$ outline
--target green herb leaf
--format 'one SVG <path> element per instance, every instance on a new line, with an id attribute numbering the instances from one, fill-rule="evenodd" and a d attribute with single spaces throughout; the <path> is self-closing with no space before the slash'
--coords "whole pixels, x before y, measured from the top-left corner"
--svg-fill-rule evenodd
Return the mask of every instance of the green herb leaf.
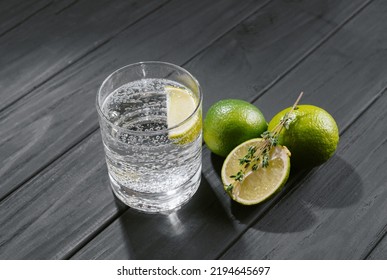
<path id="1" fill-rule="evenodd" d="M 274 147 L 278 145 L 278 138 L 283 128 L 288 129 L 291 123 L 295 120 L 295 116 L 292 112 L 297 109 L 297 106 L 304 92 L 301 92 L 296 101 L 289 112 L 284 115 L 281 119 L 278 125 L 271 131 L 266 131 L 260 135 L 264 140 L 256 146 L 249 146 L 247 153 L 243 158 L 239 159 L 239 164 L 244 166 L 244 170 L 239 170 L 236 174 L 229 176 L 236 181 L 242 182 L 245 176 L 245 172 L 249 167 L 251 163 L 253 163 L 251 169 L 252 171 L 256 171 L 259 167 L 259 162 L 261 162 L 261 166 L 265 168 L 269 166 L 269 156 L 270 150 Z M 230 184 L 226 186 L 225 185 L 226 191 L 230 192 L 233 188 L 233 184 Z"/>

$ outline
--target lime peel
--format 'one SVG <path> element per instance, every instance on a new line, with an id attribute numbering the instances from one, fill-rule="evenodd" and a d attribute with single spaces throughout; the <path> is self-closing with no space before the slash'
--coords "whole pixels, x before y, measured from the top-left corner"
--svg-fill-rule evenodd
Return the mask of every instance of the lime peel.
<path id="1" fill-rule="evenodd" d="M 240 169 L 239 159 L 245 155 L 250 147 L 255 145 L 259 145 L 265 139 L 259 138 L 246 141 L 238 146 L 229 154 L 224 163 L 222 168 L 221 175 L 225 190 L 234 201 L 246 205 L 253 205 L 264 201 L 280 190 L 285 184 L 288 178 L 290 171 L 290 153 L 286 147 L 278 145 L 271 148 L 269 155 L 269 160 L 270 164 L 266 167 L 259 167 L 257 170 L 253 171 L 250 165 L 244 172 L 244 178 L 240 181 L 234 181 L 229 175 L 234 174 Z M 227 187 L 231 184 L 233 184 L 233 188 Z"/>
<path id="2" fill-rule="evenodd" d="M 282 130 L 278 137 L 278 143 L 287 146 L 292 153 L 292 165 L 299 168 L 309 168 L 317 166 L 327 161 L 334 153 L 336 151 L 339 140 L 339 131 L 335 120 L 328 112 L 321 108 L 313 105 L 299 105 L 292 115 L 293 120 L 289 122 L 288 127 L 285 126 L 286 129 Z M 282 119 L 289 112 L 290 108 L 286 108 L 273 117 L 269 124 L 269 130 L 276 126 Z"/>
<path id="3" fill-rule="evenodd" d="M 170 139 L 179 144 L 185 144 L 194 141 L 201 132 L 202 128 L 202 121 L 200 108 L 195 112 L 199 101 L 188 89 L 169 86 L 165 86 L 165 90 L 167 95 L 167 125 L 170 130 L 168 135 Z"/>
<path id="4" fill-rule="evenodd" d="M 222 169 L 222 179 L 225 189 L 232 199 L 240 203 L 249 205 L 258 203 L 268 198 L 286 183 L 290 171 L 290 153 L 286 147 L 278 146 L 278 137 L 282 130 L 287 127 L 292 120 L 291 114 L 296 108 L 304 92 L 301 92 L 291 109 L 271 131 L 265 131 L 261 136 L 263 137 L 244 142 L 238 146 L 229 154 L 224 163 Z M 282 154 L 283 156 L 276 156 Z M 250 178 L 256 179 L 255 181 Z"/>
<path id="5" fill-rule="evenodd" d="M 223 99 L 212 105 L 208 110 L 204 120 L 203 135 L 204 140 L 208 148 L 214 153 L 225 158 L 236 146 L 250 139 L 259 137 L 267 128 L 267 123 L 261 111 L 254 105 L 246 101 L 238 99 Z"/>

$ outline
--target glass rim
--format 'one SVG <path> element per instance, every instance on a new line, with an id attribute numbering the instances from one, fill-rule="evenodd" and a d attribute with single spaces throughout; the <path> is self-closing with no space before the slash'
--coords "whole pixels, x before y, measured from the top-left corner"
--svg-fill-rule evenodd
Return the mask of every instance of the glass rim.
<path id="1" fill-rule="evenodd" d="M 177 65 L 171 63 L 160 61 L 142 61 L 140 62 L 132 63 L 119 68 L 106 77 L 99 88 L 96 97 L 96 103 L 97 111 L 100 117 L 110 125 L 116 129 L 120 131 L 124 131 L 126 133 L 136 135 L 155 135 L 164 134 L 174 130 L 182 126 L 186 123 L 193 118 L 200 108 L 202 103 L 202 99 L 203 99 L 201 87 L 199 83 L 195 77 L 189 72 L 185 69 Z M 116 74 L 124 69 L 137 66 L 143 64 L 148 64 L 146 65 L 154 64 L 163 65 L 178 69 L 186 74 L 193 80 L 196 85 L 198 89 L 199 97 L 198 102 L 193 112 L 189 116 L 179 123 L 169 128 L 153 131 L 136 131 L 118 126 L 109 120 L 103 112 L 99 103 L 99 97 L 102 89 L 107 82 Z"/>

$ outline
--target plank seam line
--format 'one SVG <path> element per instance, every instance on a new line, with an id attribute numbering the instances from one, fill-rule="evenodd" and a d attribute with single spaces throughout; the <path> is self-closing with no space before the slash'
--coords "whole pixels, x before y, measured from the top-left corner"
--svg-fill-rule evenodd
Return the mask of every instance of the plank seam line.
<path id="1" fill-rule="evenodd" d="M 66 10 L 70 8 L 79 2 L 79 0 L 75 0 L 73 1 L 58 11 L 54 13 L 56 14 L 54 15 L 58 15 L 60 14 Z"/>
<path id="2" fill-rule="evenodd" d="M 61 69 L 40 83 L 35 86 L 24 94 L 9 104 L 7 107 L 0 109 L 0 114 L 9 109 L 13 105 L 23 98 L 27 95 L 34 91 L 50 80 L 64 71 L 69 67 L 81 60 L 88 55 L 107 43 L 115 37 L 124 31 L 140 21 L 144 18 L 155 12 L 173 0 L 168 0 L 159 6 L 145 14 L 132 23 L 127 26 L 119 31 L 102 43 L 86 53 L 75 60 L 70 64 Z M 42 172 L 52 164 L 61 159 L 65 155 L 70 152 L 98 130 L 99 126 L 97 125 L 83 136 L 82 136 L 74 143 L 60 153 L 47 163 L 42 166 L 34 172 L 24 180 L 15 186 L 12 190 L 8 192 L 0 199 L 0 204 L 15 192 L 22 186 L 27 183 L 40 173 Z"/>
<path id="3" fill-rule="evenodd" d="M 62 258 L 63 259 L 69 260 L 72 258 L 87 244 L 102 232 L 112 223 L 122 215 L 127 209 L 124 208 L 113 215 L 109 218 L 103 223 L 101 225 L 97 230 L 93 231 L 89 235 L 85 235 L 88 236 L 78 244 L 72 248 L 69 252 L 64 254 Z"/>
<path id="4" fill-rule="evenodd" d="M 186 65 L 201 54 L 202 53 L 214 44 L 219 41 L 228 34 L 241 24 L 244 21 L 262 9 L 274 0 L 268 0 L 268 1 L 259 6 L 255 9 L 253 9 L 253 10 L 234 25 L 232 26 L 222 34 L 221 34 L 206 46 L 195 54 L 182 64 L 180 65 L 183 67 Z"/>
<path id="5" fill-rule="evenodd" d="M 42 86 L 63 72 L 67 69 L 80 61 L 106 44 L 123 32 L 129 28 L 136 24 L 145 18 L 158 10 L 173 0 L 168 0 L 150 11 L 146 13 L 130 24 L 126 26 L 122 29 L 108 37 L 95 46 L 88 50 L 83 54 L 73 60 L 69 63 L 64 66 L 34 86 L 29 90 L 22 94 L 17 98 L 9 103 L 6 107 L 0 109 L 0 114 L 9 109 L 18 102 L 22 99 Z"/>
<path id="6" fill-rule="evenodd" d="M 296 187 L 299 182 L 298 181 L 296 177 L 290 186 L 286 187 L 289 189 L 287 192 L 282 193 L 279 197 L 275 198 L 274 197 L 274 202 L 270 205 L 263 211 L 261 215 L 259 215 L 252 221 L 237 235 L 235 237 L 215 258 L 215 259 L 219 259 L 227 253 L 237 242 L 250 228 L 264 218 L 268 212 L 272 212 L 270 211 L 277 206 L 282 200 L 289 196 L 295 191 Z M 307 169 L 306 171 L 302 171 L 297 177 L 301 177 L 308 178 L 310 173 L 311 174 L 315 174 L 313 170 L 308 173 Z"/>
<path id="7" fill-rule="evenodd" d="M 201 49 L 201 50 L 194 54 L 182 64 L 180 64 L 182 67 L 187 64 L 191 61 L 196 57 L 202 53 L 212 45 L 216 42 L 218 41 L 229 33 L 237 27 L 242 22 L 263 8 L 271 2 L 272 2 L 272 0 L 268 0 L 257 8 L 255 9 L 244 17 L 237 23 L 231 27 L 222 34 L 220 35 L 206 46 Z M 127 211 L 129 209 L 125 209 L 122 211 L 116 212 L 118 213 L 114 215 L 114 218 L 109 219 L 100 226 L 97 230 L 86 239 L 79 246 L 75 246 L 79 248 L 71 251 L 74 251 L 66 257 L 64 258 L 69 258 L 70 259 L 72 257 L 90 242 L 102 232 L 107 228 L 117 219 Z M 76 144 L 83 142 L 84 139 L 82 139 Z"/>
<path id="8" fill-rule="evenodd" d="M 87 52 L 75 60 L 70 64 L 66 66 L 51 76 L 41 83 L 36 86 L 25 94 L 10 104 L 6 107 L 0 110 L 0 112 L 9 107 L 28 94 L 62 72 L 73 64 L 77 62 L 107 43 L 115 37 L 150 14 L 151 14 L 158 10 L 171 1 L 169 0 L 159 6 L 138 19 L 134 22 L 121 30 L 96 47 Z M 17 188 L 6 195 L 0 202 L 5 199 L 15 191 L 21 186 L 26 183 L 34 177 L 40 173 L 50 165 L 56 161 L 61 159 L 63 156 L 71 151 L 77 146 L 88 138 L 97 131 L 99 127 L 98 126 L 88 132 L 78 141 L 61 153 L 48 163 L 38 170 L 17 186 Z M 221 35 L 212 42 L 207 46 L 195 54 L 184 63 L 181 65 L 185 65 L 217 41 L 219 40 L 234 29 L 245 19 L 249 17 L 272 1 L 270 0 L 262 5 L 257 9 L 248 15 L 237 24 Z M 73 247 L 79 249 L 75 249 L 74 253 L 68 253 L 68 258 L 76 254 L 76 252 L 93 239 L 97 235 L 107 227 L 123 213 L 127 210 L 123 210 L 112 216 L 113 217 L 107 221 L 112 220 L 112 222 L 105 223 L 103 227 L 96 231 L 97 234 L 89 240 L 85 239 L 79 246 Z M 363 7 L 367 6 L 372 0 L 369 0 Z M 296 66 L 300 62 L 296 62 Z M 301 58 L 301 62 L 304 58 Z M 51 4 L 50 2 L 47 6 Z M 283 76 L 287 75 L 285 73 Z"/>
<path id="9" fill-rule="evenodd" d="M 271 88 L 279 81 L 281 80 L 297 67 L 300 63 L 306 59 L 318 49 L 335 34 L 340 30 L 358 14 L 366 8 L 373 0 L 370 0 L 361 6 L 356 10 L 347 18 L 333 30 L 329 33 L 319 42 L 308 51 L 297 61 L 291 66 L 282 74 L 280 75 L 259 92 L 257 96 L 250 101 L 252 103 L 256 102 L 260 98 Z M 284 199 L 289 195 L 291 195 L 297 188 L 295 182 L 289 187 L 289 191 L 284 193 L 280 198 L 271 205 L 260 215 L 255 219 L 247 225 L 247 227 L 238 234 L 216 257 L 216 259 L 219 259 L 226 254 L 247 231 L 255 224 L 264 218 L 269 211 L 275 207 Z M 313 175 L 315 171 L 312 171 L 306 174 L 301 182 L 298 182 L 298 186 L 300 185 L 311 176 Z M 377 96 L 374 100 L 367 104 L 364 109 L 368 109 L 367 105 L 371 106 L 378 98 Z M 342 135 L 352 123 L 348 123 L 347 127 L 343 128 Z M 355 121 L 359 116 L 357 116 L 351 121 Z M 300 176 L 306 173 L 302 172 Z M 363 113 L 360 111 L 360 115 Z"/>
<path id="10" fill-rule="evenodd" d="M 17 28 L 34 16 L 51 5 L 53 4 L 53 0 L 31 14 L 27 16 L 19 22 L 14 25 L 1 33 L 0 32 L 0 37 L 1 37 L 7 34 L 13 30 Z"/>
<path id="11" fill-rule="evenodd" d="M 65 150 L 59 154 L 54 158 L 45 164 L 40 168 L 34 172 L 24 180 L 20 183 L 15 186 L 12 190 L 8 192 L 1 198 L 0 199 L 0 204 L 18 190 L 25 184 L 34 179 L 34 177 L 38 175 L 42 172 L 49 166 L 57 161 L 60 161 L 62 157 L 69 153 L 80 144 L 88 138 L 92 136 L 99 128 L 99 126 L 95 128 L 93 128 L 88 132 L 86 132 L 84 136 L 80 140 L 75 143 L 71 145 Z"/>
<path id="12" fill-rule="evenodd" d="M 293 69 L 310 55 L 316 50 L 327 40 L 332 36 L 355 16 L 374 0 L 370 0 L 361 6 L 356 10 L 335 29 L 331 32 L 318 43 L 314 46 L 303 56 L 297 61 L 280 76 L 282 78 L 284 77 Z M 185 66 L 211 46 L 224 37 L 238 26 L 246 19 L 253 15 L 270 3 L 273 0 L 269 0 L 247 15 L 236 24 L 226 31 L 205 47 L 199 51 L 190 58 L 185 62 L 180 65 Z M 125 210 L 114 219 L 112 219 L 103 224 L 102 224 L 101 228 L 105 229 L 111 225 L 117 218 L 124 214 L 128 210 Z M 257 99 L 261 96 L 277 82 L 280 78 L 277 78 L 264 89 L 266 91 L 261 91 L 261 95 L 256 98 Z M 104 230 L 97 230 L 99 233 L 92 237 L 89 241 L 85 242 L 83 247 L 80 247 L 78 251 L 88 244 L 91 241 L 100 233 Z M 221 252 L 216 258 L 219 258 L 228 250 L 226 246 L 226 250 Z M 241 235 L 228 246 L 231 247 Z M 251 227 L 250 223 L 246 230 Z M 77 253 L 76 251 L 70 258 Z M 267 211 L 271 209 L 269 206 Z M 256 223 L 254 220 L 252 224 Z M 278 202 L 280 201 L 281 197 L 280 197 Z M 287 195 L 285 193 L 283 196 Z M 267 212 L 265 210 L 264 214 Z"/>
<path id="13" fill-rule="evenodd" d="M 12 102 L 5 108 L 0 109 L 0 113 L 8 109 L 17 102 L 61 73 L 74 64 L 78 62 L 110 41 L 115 37 L 143 19 L 144 18 L 155 12 L 173 0 L 169 0 L 145 14 L 135 21 L 122 29 L 108 38 L 100 44 L 79 57 L 58 71 L 41 82 Z M 11 191 L 6 194 L 0 199 L 0 203 L 5 200 L 15 192 L 23 185 L 27 183 L 47 168 L 52 164 L 62 159 L 62 157 L 69 153 L 79 145 L 80 145 L 95 133 L 100 128 L 97 126 L 93 128 L 76 142 L 69 146 L 66 150 L 59 154 L 53 159 L 44 165 L 20 183 Z M 111 224 L 127 210 L 125 208 L 123 211 L 119 211 L 104 223 L 92 234 L 73 249 L 68 255 L 64 254 L 64 258 L 70 258 Z M 268 0 L 243 18 L 237 23 L 222 34 L 198 52 L 181 64 L 182 66 L 188 63 L 197 56 L 234 29 L 243 21 L 270 3 L 273 0 Z M 65 9 L 75 4 L 78 1 L 75 1 L 64 8 Z"/>
<path id="14" fill-rule="evenodd" d="M 370 247 L 369 252 L 365 253 L 364 257 L 361 259 L 368 259 L 372 253 L 387 235 L 387 225 L 385 225 L 381 231 L 380 234 L 381 232 L 379 239 L 377 236 L 376 240 L 377 239 L 375 243 L 372 245 L 372 242 L 370 245 L 372 246 L 368 246 Z"/>
<path id="15" fill-rule="evenodd" d="M 345 25 L 353 19 L 370 4 L 374 0 L 369 0 L 366 2 L 356 10 L 352 14 L 342 22 L 322 39 L 313 46 L 300 57 L 297 61 L 281 74 L 277 78 L 273 79 L 270 83 L 257 93 L 257 96 L 252 99 L 249 103 L 254 103 L 266 93 L 270 89 L 281 80 L 284 78 L 305 60 L 322 46 L 327 41 L 343 28 Z"/>
<path id="16" fill-rule="evenodd" d="M 298 177 L 301 177 L 300 181 L 297 180 L 287 187 L 288 191 L 285 191 L 274 203 L 270 205 L 263 211 L 261 215 L 258 215 L 256 219 L 249 223 L 247 227 L 231 241 L 228 245 L 223 251 L 219 253 L 216 259 L 220 258 L 228 252 L 235 244 L 252 226 L 256 224 L 264 218 L 268 212 L 269 212 L 274 208 L 278 206 L 283 200 L 290 196 L 298 189 L 314 174 L 320 169 L 320 167 L 314 168 L 316 169 L 302 171 Z M 341 138 L 349 128 L 356 123 L 356 121 L 378 101 L 382 96 L 385 91 L 386 91 L 387 87 L 378 92 L 373 99 L 370 100 L 349 123 L 344 127 L 340 133 Z"/>
<path id="17" fill-rule="evenodd" d="M 372 246 L 372 242 L 369 246 L 369 248 L 368 252 L 365 253 L 363 259 L 368 259 L 371 254 L 387 235 L 387 225 L 385 225 L 383 229 L 381 231 L 380 237 L 376 236 L 376 239 L 373 245 Z M 387 89 L 387 85 L 380 93 L 379 97 L 374 100 L 375 103 L 377 99 L 381 98 L 384 93 L 385 93 Z"/>
<path id="18" fill-rule="evenodd" d="M 358 119 L 364 114 L 365 114 L 367 110 L 383 96 L 384 92 L 386 92 L 387 88 L 387 86 L 383 88 L 367 103 L 366 103 L 362 109 L 360 109 L 359 114 L 352 118 L 347 126 L 342 129 L 341 134 L 344 134 L 351 126 L 355 124 Z"/>

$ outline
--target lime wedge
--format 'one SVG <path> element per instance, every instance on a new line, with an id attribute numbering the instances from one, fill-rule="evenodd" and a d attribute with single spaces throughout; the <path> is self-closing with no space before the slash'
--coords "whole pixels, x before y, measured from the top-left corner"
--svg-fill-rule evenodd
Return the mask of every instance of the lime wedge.
<path id="1" fill-rule="evenodd" d="M 230 177 L 242 169 L 243 166 L 239 165 L 239 160 L 247 154 L 249 147 L 258 145 L 264 139 L 260 138 L 256 138 L 247 141 L 241 144 L 231 151 L 227 157 L 222 167 L 221 176 L 225 189 L 233 200 L 244 205 L 253 205 L 264 201 L 280 190 L 287 180 L 290 172 L 290 153 L 286 147 L 278 145 L 272 148 L 269 154 L 269 165 L 264 168 L 260 165 L 258 169 L 253 171 L 250 166 L 246 169 L 244 178 L 242 182 L 236 181 Z M 227 186 L 232 183 L 234 187 L 230 190 Z"/>
<path id="2" fill-rule="evenodd" d="M 166 86 L 165 88 L 167 95 L 167 122 L 168 128 L 172 128 L 169 132 L 169 138 L 180 144 L 184 144 L 189 143 L 195 140 L 197 136 L 201 133 L 202 126 L 201 111 L 199 110 L 192 116 L 197 106 L 198 101 L 193 95 L 193 94 L 186 89 L 169 86 Z"/>

